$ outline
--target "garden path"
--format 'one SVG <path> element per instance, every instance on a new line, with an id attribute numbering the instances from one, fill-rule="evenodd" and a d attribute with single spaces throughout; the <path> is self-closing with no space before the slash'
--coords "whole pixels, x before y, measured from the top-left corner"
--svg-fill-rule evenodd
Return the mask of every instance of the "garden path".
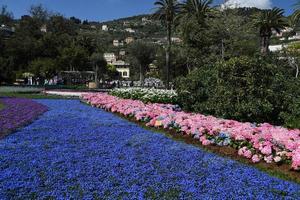
<path id="1" fill-rule="evenodd" d="M 300 185 L 272 177 L 252 167 L 205 151 L 199 148 L 169 138 L 162 134 L 146 130 L 133 123 L 127 121 L 107 112 L 83 104 L 76 100 L 38 100 L 48 106 L 50 110 L 40 117 L 37 121 L 0 141 L 0 199 L 43 199 L 47 198 L 62 199 L 119 199 L 256 199 L 300 199 Z"/>

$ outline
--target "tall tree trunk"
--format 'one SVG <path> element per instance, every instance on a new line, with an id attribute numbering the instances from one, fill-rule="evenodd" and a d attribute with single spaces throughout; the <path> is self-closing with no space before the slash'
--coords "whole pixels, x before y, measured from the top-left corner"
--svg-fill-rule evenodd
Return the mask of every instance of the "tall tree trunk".
<path id="1" fill-rule="evenodd" d="M 223 61 L 225 57 L 225 49 L 224 40 L 222 37 L 221 44 L 221 55 Z"/>
<path id="2" fill-rule="evenodd" d="M 269 52 L 269 43 L 270 37 L 268 36 L 262 36 L 261 39 L 261 52 L 263 55 L 267 55 Z"/>
<path id="3" fill-rule="evenodd" d="M 171 52 L 171 35 L 172 27 L 170 22 L 168 22 L 167 29 L 167 41 L 168 39 L 167 43 L 166 58 L 166 85 L 167 89 L 170 89 L 170 84 L 169 86 L 170 80 L 170 70 L 171 60 L 170 56 Z"/>
<path id="4" fill-rule="evenodd" d="M 143 68 L 142 64 L 140 64 L 140 78 L 141 86 L 144 86 L 144 79 L 145 81 L 144 72 L 144 66 Z"/>
<path id="5" fill-rule="evenodd" d="M 96 88 L 99 88 L 99 67 L 100 66 L 96 65 L 95 70 L 95 80 Z"/>

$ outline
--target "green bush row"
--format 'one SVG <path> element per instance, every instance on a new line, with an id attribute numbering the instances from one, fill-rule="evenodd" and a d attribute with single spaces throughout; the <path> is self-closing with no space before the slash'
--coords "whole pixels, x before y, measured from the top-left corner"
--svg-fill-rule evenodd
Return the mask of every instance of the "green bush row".
<path id="1" fill-rule="evenodd" d="M 129 99 L 140 100 L 146 103 L 150 102 L 153 103 L 160 103 L 173 104 L 177 104 L 177 95 L 175 91 L 171 90 L 154 89 L 136 88 L 127 88 L 122 89 L 115 89 L 110 92 L 111 95 L 126 99 Z"/>
<path id="2" fill-rule="evenodd" d="M 291 68 L 284 59 L 257 57 L 253 58 L 247 57 L 237 57 L 229 60 L 220 62 L 211 66 L 204 66 L 190 73 L 187 77 L 179 78 L 176 83 L 179 104 L 185 110 L 207 114 L 229 119 L 261 123 L 268 122 L 277 125 L 284 125 L 291 128 L 300 128 L 300 79 L 295 77 L 294 69 Z"/>

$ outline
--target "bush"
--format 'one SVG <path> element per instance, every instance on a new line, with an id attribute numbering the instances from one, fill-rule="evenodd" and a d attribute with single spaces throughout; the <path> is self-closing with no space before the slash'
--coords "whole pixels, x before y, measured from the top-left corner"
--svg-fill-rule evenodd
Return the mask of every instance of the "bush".
<path id="1" fill-rule="evenodd" d="M 115 89 L 110 92 L 111 95 L 126 99 L 129 99 L 140 100 L 146 103 L 150 102 L 153 103 L 165 103 L 176 104 L 177 102 L 177 95 L 175 91 L 171 90 L 154 89 L 138 88 L 126 88 L 128 89 L 122 88 L 124 89 Z"/>
<path id="2" fill-rule="evenodd" d="M 206 67 L 197 70 L 188 76 L 177 81 L 177 91 L 180 104 L 184 109 L 205 114 L 215 115 L 219 117 L 230 119 L 235 119 L 240 121 L 259 122 L 257 123 L 268 122 L 275 124 L 280 124 L 289 123 L 289 126 L 295 127 L 296 122 L 300 117 L 300 113 L 290 114 L 293 107 L 297 107 L 299 103 L 297 100 L 300 94 L 295 93 L 296 87 L 291 85 L 299 81 L 292 77 L 287 71 L 280 60 L 275 60 L 258 57 L 255 58 L 243 57 L 233 58 L 227 61 L 221 62 L 212 67 Z M 299 118 L 296 117 L 298 114 Z"/>

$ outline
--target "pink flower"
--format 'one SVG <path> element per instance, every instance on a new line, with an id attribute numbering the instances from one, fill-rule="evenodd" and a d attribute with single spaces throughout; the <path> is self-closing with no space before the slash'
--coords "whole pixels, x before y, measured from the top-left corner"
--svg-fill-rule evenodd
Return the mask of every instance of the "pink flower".
<path id="1" fill-rule="evenodd" d="M 269 156 L 265 156 L 264 159 L 267 163 L 272 163 L 273 159 L 273 156 L 271 155 Z"/>
<path id="2" fill-rule="evenodd" d="M 293 152 L 291 153 L 293 154 L 292 159 L 292 168 L 296 170 L 300 170 L 300 148 L 299 148 Z"/>
<path id="3" fill-rule="evenodd" d="M 275 156 L 277 157 L 274 157 L 274 161 L 277 163 L 281 161 L 283 159 L 279 156 Z"/>
<path id="4" fill-rule="evenodd" d="M 265 155 L 270 155 L 272 152 L 272 147 L 270 146 L 263 146 L 265 147 L 261 148 L 261 153 Z"/>
<path id="5" fill-rule="evenodd" d="M 260 160 L 260 157 L 256 154 L 252 156 L 252 161 L 253 163 L 257 163 L 260 162 L 261 158 Z"/>
<path id="6" fill-rule="evenodd" d="M 146 104 L 139 100 L 123 99 L 104 93 L 91 93 L 82 95 L 82 99 L 83 99 L 94 107 L 101 108 L 105 110 L 118 113 L 127 116 L 131 116 L 140 121 L 144 121 L 146 118 L 149 122 L 145 125 L 150 126 L 164 127 L 166 129 L 175 128 L 180 129 L 187 134 L 196 134 L 200 136 L 200 142 L 204 145 L 208 145 L 212 143 L 204 136 L 207 134 L 214 138 L 221 132 L 227 132 L 230 140 L 248 141 L 254 150 L 261 153 L 253 155 L 251 151 L 245 147 L 239 149 L 238 153 L 239 155 L 250 159 L 254 162 L 259 162 L 262 158 L 267 162 L 279 162 L 283 159 L 291 160 L 293 169 L 300 169 L 300 129 L 291 130 L 281 127 L 271 125 L 267 123 L 258 125 L 254 125 L 250 123 L 242 123 L 237 121 L 221 119 L 211 116 L 207 116 L 200 114 L 189 113 L 175 110 L 173 105 L 165 104 L 155 104 L 150 103 Z M 277 155 L 273 158 L 272 153 Z"/>
<path id="7" fill-rule="evenodd" d="M 246 150 L 244 153 L 244 157 L 249 158 L 249 160 L 252 156 L 252 152 L 250 150 Z"/>
<path id="8" fill-rule="evenodd" d="M 211 144 L 212 143 L 208 140 L 204 140 L 203 142 L 202 140 L 202 145 L 207 146 Z"/>

